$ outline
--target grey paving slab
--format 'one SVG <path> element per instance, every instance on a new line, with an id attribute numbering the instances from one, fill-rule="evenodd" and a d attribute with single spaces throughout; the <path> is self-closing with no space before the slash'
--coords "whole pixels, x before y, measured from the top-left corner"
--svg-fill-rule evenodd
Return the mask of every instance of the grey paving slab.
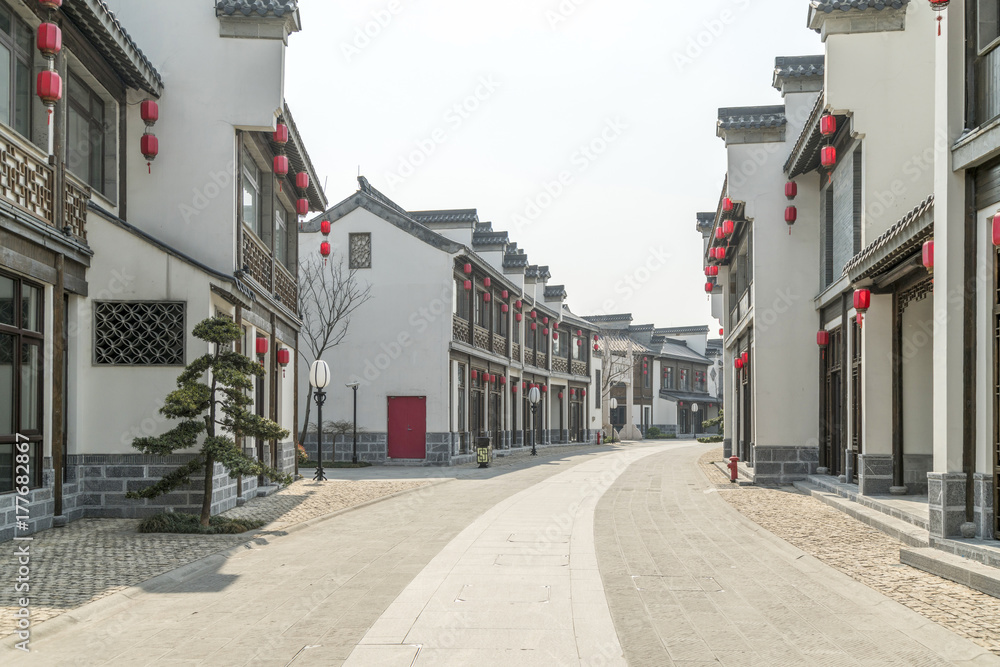
<path id="1" fill-rule="evenodd" d="M 624 653 L 630 665 L 720 664 L 725 665 L 945 665 L 1000 664 L 1000 658 L 798 550 L 743 517 L 719 496 L 718 490 L 701 474 L 696 461 L 706 448 L 677 448 L 652 455 L 624 472 L 597 504 L 595 546 L 608 600 Z"/>

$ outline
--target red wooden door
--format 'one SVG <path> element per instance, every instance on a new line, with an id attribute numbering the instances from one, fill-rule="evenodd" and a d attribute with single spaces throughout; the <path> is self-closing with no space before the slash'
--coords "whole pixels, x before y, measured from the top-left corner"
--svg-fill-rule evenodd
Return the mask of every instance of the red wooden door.
<path id="1" fill-rule="evenodd" d="M 426 397 L 388 397 L 388 457 L 399 459 L 426 459 Z"/>

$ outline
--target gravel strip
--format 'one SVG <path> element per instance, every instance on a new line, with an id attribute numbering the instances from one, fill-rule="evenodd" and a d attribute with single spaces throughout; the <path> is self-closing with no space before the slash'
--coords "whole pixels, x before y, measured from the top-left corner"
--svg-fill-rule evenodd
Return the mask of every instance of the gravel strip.
<path id="1" fill-rule="evenodd" d="M 899 558 L 900 542 L 791 487 L 778 488 L 742 487 L 729 484 L 722 472 L 711 462 L 722 460 L 722 448 L 707 452 L 698 463 L 710 482 L 719 489 L 722 497 L 747 518 L 810 555 L 963 637 L 1000 656 L 1000 599 L 900 563 Z"/>

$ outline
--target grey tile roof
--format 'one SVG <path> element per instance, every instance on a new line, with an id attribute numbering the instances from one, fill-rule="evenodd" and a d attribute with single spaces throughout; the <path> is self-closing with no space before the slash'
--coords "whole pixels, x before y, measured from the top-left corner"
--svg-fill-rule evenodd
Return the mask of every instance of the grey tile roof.
<path id="1" fill-rule="evenodd" d="M 415 215 L 407 213 L 408 212 L 372 186 L 365 176 L 359 176 L 358 179 L 360 191 L 396 212 L 422 223 L 423 221 L 418 219 Z"/>
<path id="2" fill-rule="evenodd" d="M 162 93 L 164 84 L 160 75 L 103 0 L 74 0 L 63 4 L 62 10 L 115 69 L 127 86 L 145 91 L 157 97 Z"/>
<path id="3" fill-rule="evenodd" d="M 930 195 L 916 207 L 910 211 L 847 263 L 844 269 L 844 274 L 854 281 L 872 277 L 892 266 L 900 259 L 914 252 L 933 232 L 933 216 L 927 214 L 934 208 L 934 196 Z"/>
<path id="4" fill-rule="evenodd" d="M 825 91 L 821 91 L 783 168 L 790 178 L 794 178 L 799 175 L 811 171 L 819 166 L 819 158 L 823 138 L 820 132 L 820 120 L 826 109 L 826 100 Z"/>
<path id="5" fill-rule="evenodd" d="M 526 270 L 525 275 L 529 278 L 533 278 L 541 280 L 546 280 L 552 277 L 551 276 L 548 266 L 529 265 Z"/>
<path id="6" fill-rule="evenodd" d="M 708 358 L 698 353 L 690 348 L 682 342 L 666 339 L 658 349 L 653 351 L 660 356 L 679 360 L 696 362 L 708 365 L 712 363 Z"/>
<path id="7" fill-rule="evenodd" d="M 217 15 L 225 15 L 229 16 L 236 15 L 250 16 L 252 15 L 281 17 L 289 13 L 294 13 L 298 8 L 298 0 L 217 0 L 216 6 Z"/>
<path id="8" fill-rule="evenodd" d="M 544 292 L 545 298 L 558 298 L 565 299 L 568 295 L 564 285 L 556 285 L 554 286 L 546 286 Z"/>
<path id="9" fill-rule="evenodd" d="M 601 337 L 601 344 L 605 350 L 613 354 L 627 354 L 630 342 L 633 355 L 648 354 L 653 354 L 650 349 L 638 342 L 625 335 L 617 334 L 606 334 Z"/>
<path id="10" fill-rule="evenodd" d="M 410 216 L 416 220 L 424 224 L 445 223 L 465 223 L 474 224 L 479 223 L 478 213 L 476 209 L 464 209 L 462 210 L 448 210 L 426 211 L 411 212 Z"/>
<path id="11" fill-rule="evenodd" d="M 775 60 L 775 68 L 773 76 L 773 86 L 781 91 L 783 82 L 793 79 L 818 79 L 824 77 L 825 69 L 825 55 L 820 55 L 806 56 L 778 57 Z"/>
<path id="12" fill-rule="evenodd" d="M 721 402 L 719 398 L 710 395 L 706 393 L 694 393 L 660 389 L 659 394 L 660 398 L 667 400 L 695 403 L 705 403 L 714 405 Z"/>
<path id="13" fill-rule="evenodd" d="M 614 314 L 610 315 L 601 315 L 583 316 L 583 319 L 594 323 L 631 321 L 633 318 L 632 314 Z"/>
<path id="14" fill-rule="evenodd" d="M 473 246 L 486 246 L 507 245 L 509 242 L 509 236 L 508 232 L 502 231 L 494 231 L 490 222 L 476 223 L 473 234 Z"/>
<path id="15" fill-rule="evenodd" d="M 686 327 L 656 328 L 654 333 L 668 336 L 671 335 L 680 335 L 687 334 L 698 335 L 703 334 L 707 335 L 709 332 L 709 326 L 688 326 Z"/>
<path id="16" fill-rule="evenodd" d="M 526 268 L 528 265 L 528 258 L 525 252 L 517 247 L 517 243 L 509 245 L 503 259 L 503 264 L 504 268 L 514 269 L 519 268 Z"/>
<path id="17" fill-rule="evenodd" d="M 781 105 L 776 106 L 765 106 L 720 108 L 718 112 L 718 126 L 719 130 L 778 128 L 786 125 L 785 107 Z"/>
<path id="18" fill-rule="evenodd" d="M 868 10 L 899 9 L 909 4 L 909 0 L 811 0 L 810 4 L 813 9 L 827 13 L 835 11 Z"/>

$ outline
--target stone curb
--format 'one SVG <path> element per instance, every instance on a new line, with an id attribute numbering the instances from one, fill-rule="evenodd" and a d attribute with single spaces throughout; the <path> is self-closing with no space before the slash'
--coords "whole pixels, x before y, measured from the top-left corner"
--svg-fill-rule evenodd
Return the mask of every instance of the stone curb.
<path id="1" fill-rule="evenodd" d="M 822 569 L 826 578 L 823 585 L 843 591 L 850 591 L 851 596 L 874 605 L 886 605 L 894 608 L 893 626 L 902 633 L 937 653 L 952 664 L 961 667 L 982 664 L 1000 664 L 1000 659 L 985 648 L 956 634 L 913 610 L 891 599 L 784 540 L 748 518 L 720 497 L 720 499 L 739 522 L 762 537 L 780 552 L 789 557 L 795 566 L 805 572 L 814 573 Z M 945 657 L 946 646 L 951 655 Z"/>
<path id="2" fill-rule="evenodd" d="M 217 570 L 232 556 L 256 544 L 267 544 L 266 537 L 280 538 L 300 531 L 343 514 L 367 507 L 407 494 L 441 485 L 455 480 L 447 478 L 370 500 L 273 531 L 268 531 L 264 528 L 249 532 L 245 543 L 226 548 L 131 586 L 121 591 L 84 605 L 32 626 L 30 641 L 34 642 L 58 633 L 69 627 L 122 611 L 138 603 L 145 596 L 161 592 L 210 571 Z M 0 639 L 0 645 L 12 650 L 19 641 L 16 634 Z"/>
<path id="3" fill-rule="evenodd" d="M 994 597 L 1000 598 L 1000 572 L 995 568 L 932 548 L 900 549 L 900 562 L 923 571 L 960 584 Z"/>

